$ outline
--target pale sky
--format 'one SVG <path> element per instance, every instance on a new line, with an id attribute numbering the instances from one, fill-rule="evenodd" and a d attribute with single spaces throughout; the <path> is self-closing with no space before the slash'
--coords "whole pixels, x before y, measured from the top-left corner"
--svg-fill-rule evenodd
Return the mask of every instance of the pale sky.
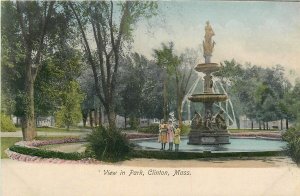
<path id="1" fill-rule="evenodd" d="M 175 49 L 178 54 L 186 48 L 197 48 L 203 41 L 205 23 L 208 19 L 216 35 L 212 38 L 216 43 L 212 59 L 212 61 L 217 63 L 234 58 L 241 63 L 250 62 L 253 64 L 270 67 L 279 64 L 285 67 L 287 76 L 292 72 L 294 77 L 300 77 L 300 3 L 290 2 L 227 2 L 217 1 L 213 2 L 185 1 L 177 1 L 175 2 L 166 1 L 158 3 L 160 11 L 158 16 L 151 19 L 147 22 L 141 22 L 136 26 L 133 50 L 137 51 L 152 59 L 153 49 L 161 47 L 161 43 L 172 41 L 175 43 Z"/>

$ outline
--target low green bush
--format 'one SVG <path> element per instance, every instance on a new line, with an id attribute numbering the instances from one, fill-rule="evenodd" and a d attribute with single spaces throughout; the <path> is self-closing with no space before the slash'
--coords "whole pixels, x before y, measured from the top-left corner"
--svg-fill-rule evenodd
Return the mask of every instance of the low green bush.
<path id="1" fill-rule="evenodd" d="M 289 128 L 283 135 L 283 140 L 287 141 L 288 143 L 286 149 L 286 151 L 291 158 L 299 165 L 300 165 L 300 129 L 293 128 Z"/>
<path id="2" fill-rule="evenodd" d="M 89 143 L 88 147 L 87 152 L 94 157 L 99 160 L 113 162 L 122 160 L 126 159 L 131 149 L 130 146 L 128 139 L 119 131 L 115 129 L 106 128 L 102 127 L 98 127 L 98 128 L 93 130 L 91 134 L 88 135 L 87 140 Z"/>
<path id="3" fill-rule="evenodd" d="M 50 151 L 37 148 L 31 148 L 14 145 L 9 148 L 10 150 L 21 154 L 33 156 L 36 156 L 44 158 L 57 158 L 67 160 L 80 160 L 84 158 L 87 158 L 87 155 L 84 153 L 76 153 L 78 152 L 72 153 L 67 153 L 55 151 Z"/>
<path id="4" fill-rule="evenodd" d="M 181 129 L 181 133 L 180 131 L 181 135 L 188 135 L 189 134 L 191 129 L 190 126 L 186 125 L 183 124 Z"/>
<path id="5" fill-rule="evenodd" d="M 1 130 L 2 132 L 6 131 L 8 132 L 12 132 L 16 131 L 16 128 L 9 116 L 5 115 L 6 114 L 1 113 Z"/>
<path id="6" fill-rule="evenodd" d="M 131 129 L 137 129 L 139 125 L 139 121 L 136 117 L 132 116 L 130 116 L 129 120 L 129 124 Z"/>
<path id="7" fill-rule="evenodd" d="M 142 127 L 138 128 L 138 132 L 147 133 L 151 133 L 155 134 L 159 133 L 159 124 L 151 124 L 147 127 Z"/>

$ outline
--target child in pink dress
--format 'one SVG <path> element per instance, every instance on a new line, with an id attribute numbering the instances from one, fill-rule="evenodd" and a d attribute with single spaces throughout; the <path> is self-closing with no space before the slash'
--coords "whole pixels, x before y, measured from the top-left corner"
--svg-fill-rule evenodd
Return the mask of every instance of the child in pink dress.
<path id="1" fill-rule="evenodd" d="M 168 127 L 167 132 L 169 147 L 169 151 L 172 151 L 173 147 L 174 133 L 174 128 L 171 121 L 170 123 L 169 121 L 169 123 Z"/>

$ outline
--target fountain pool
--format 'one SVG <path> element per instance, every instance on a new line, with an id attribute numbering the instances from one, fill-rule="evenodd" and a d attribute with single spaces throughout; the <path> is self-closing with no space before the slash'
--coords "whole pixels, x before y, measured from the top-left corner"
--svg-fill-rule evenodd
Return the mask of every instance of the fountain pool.
<path id="1" fill-rule="evenodd" d="M 275 151 L 282 151 L 285 146 L 286 146 L 286 142 L 280 140 L 276 140 L 248 138 L 244 139 L 245 138 L 231 138 L 230 140 L 230 144 L 214 145 L 188 145 L 188 138 L 183 138 L 179 146 L 179 151 L 184 152 L 201 152 L 205 151 L 218 152 L 252 152 Z M 145 150 L 149 149 L 155 150 L 155 149 L 159 150 L 161 148 L 161 144 L 156 140 L 158 139 L 154 139 L 150 140 L 143 140 L 135 141 L 134 143 L 140 147 Z M 165 148 L 168 149 L 168 143 Z M 174 145 L 173 148 L 174 150 Z"/>

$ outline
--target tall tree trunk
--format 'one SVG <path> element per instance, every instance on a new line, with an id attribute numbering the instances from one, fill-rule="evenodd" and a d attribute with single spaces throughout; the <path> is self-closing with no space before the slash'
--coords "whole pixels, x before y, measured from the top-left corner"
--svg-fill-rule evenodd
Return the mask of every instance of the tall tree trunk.
<path id="1" fill-rule="evenodd" d="M 25 114 L 24 119 L 22 123 L 22 126 L 23 140 L 28 141 L 32 140 L 37 136 L 35 126 L 34 106 L 34 82 L 31 75 L 31 69 L 30 65 L 28 66 L 27 67 L 26 73 L 25 90 L 25 99 L 26 103 L 24 107 L 25 107 Z"/>
<path id="2" fill-rule="evenodd" d="M 167 122 L 168 118 L 168 113 L 167 115 L 168 109 L 168 101 L 167 86 L 167 80 L 165 77 L 163 85 L 163 117 L 165 122 Z"/>
<path id="3" fill-rule="evenodd" d="M 180 128 L 182 128 L 182 106 L 181 108 L 183 98 L 180 90 L 179 77 L 178 75 L 180 74 L 177 72 L 177 69 L 175 74 L 176 82 L 176 86 L 177 102 L 177 109 L 178 123 Z"/>
<path id="4" fill-rule="evenodd" d="M 182 128 L 182 123 L 183 125 L 182 121 L 182 117 L 181 104 L 182 100 L 179 100 L 177 104 L 177 108 L 178 122 L 179 127 Z"/>
<path id="5" fill-rule="evenodd" d="M 94 119 L 95 123 L 95 127 L 99 126 L 98 125 L 98 113 L 97 108 L 95 108 L 94 113 L 94 117 L 95 121 Z"/>
<path id="6" fill-rule="evenodd" d="M 261 121 L 259 119 L 259 130 L 263 129 L 262 128 L 261 125 Z"/>
<path id="7" fill-rule="evenodd" d="M 83 126 L 86 127 L 86 122 L 88 117 L 88 113 L 90 113 L 84 109 L 81 111 L 82 115 Z"/>
<path id="8" fill-rule="evenodd" d="M 90 128 L 91 127 L 93 127 L 93 113 L 92 109 L 89 113 Z"/>
<path id="9" fill-rule="evenodd" d="M 87 119 L 83 117 L 82 121 L 83 119 L 83 127 L 86 127 L 86 121 Z"/>
<path id="10" fill-rule="evenodd" d="M 251 120 L 251 128 L 253 131 L 253 120 Z"/>
<path id="11" fill-rule="evenodd" d="M 124 123 L 125 126 L 124 127 L 126 130 L 127 124 L 127 115 L 125 111 L 124 117 L 125 123 L 124 121 L 125 125 Z"/>
<path id="12" fill-rule="evenodd" d="M 280 130 L 284 129 L 283 128 L 283 119 L 281 119 L 280 122 Z"/>
<path id="13" fill-rule="evenodd" d="M 99 126 L 102 126 L 102 111 L 100 106 L 99 109 Z"/>
<path id="14" fill-rule="evenodd" d="M 265 127 L 265 122 L 263 122 L 263 130 L 265 130 L 266 126 Z"/>
<path id="15" fill-rule="evenodd" d="M 286 117 L 286 129 L 290 128 L 289 127 L 288 119 Z"/>
<path id="16" fill-rule="evenodd" d="M 116 128 L 116 115 L 114 111 L 112 110 L 111 109 L 108 113 L 108 119 L 109 127 L 113 129 Z"/>
<path id="17" fill-rule="evenodd" d="M 116 116 L 113 105 L 111 104 L 113 103 L 108 103 L 105 107 L 105 108 L 107 115 L 109 126 L 110 128 L 115 129 L 116 127 Z"/>
<path id="18" fill-rule="evenodd" d="M 266 126 L 267 130 L 269 130 L 269 126 L 268 122 L 266 122 Z"/>

